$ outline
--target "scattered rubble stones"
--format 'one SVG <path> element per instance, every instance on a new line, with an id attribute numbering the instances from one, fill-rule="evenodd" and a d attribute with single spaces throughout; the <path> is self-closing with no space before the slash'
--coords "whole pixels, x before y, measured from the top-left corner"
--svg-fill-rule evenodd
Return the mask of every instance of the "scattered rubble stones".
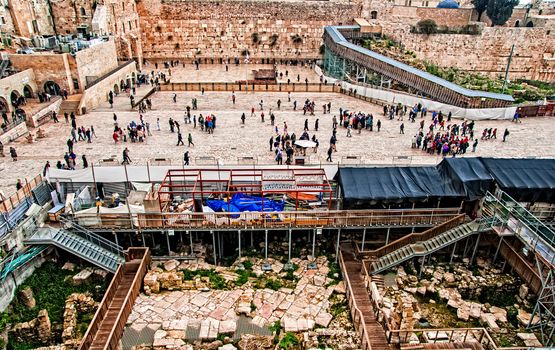
<path id="1" fill-rule="evenodd" d="M 514 276 L 506 274 L 492 266 L 487 259 L 477 258 L 476 263 L 478 268 L 471 271 L 462 264 L 452 264 L 448 271 L 446 266 L 438 265 L 427 267 L 422 272 L 423 278 L 419 280 L 416 276 L 407 273 L 403 267 L 399 267 L 395 279 L 396 285 L 380 290 L 382 298 L 379 302 L 382 306 L 381 317 L 385 317 L 392 329 L 437 328 L 445 327 L 441 315 L 431 315 L 423 313 L 424 309 L 420 301 L 423 297 L 433 297 L 428 299 L 430 304 L 434 304 L 439 301 L 445 303 L 454 310 L 458 319 L 467 322 L 479 322 L 482 326 L 495 333 L 507 333 L 513 326 L 508 323 L 507 309 L 464 299 L 461 293 L 467 298 L 477 299 L 485 288 L 497 288 L 501 291 L 506 286 L 514 286 L 517 281 Z M 532 305 L 528 301 L 530 297 L 529 288 L 525 285 L 521 285 L 516 291 L 518 304 L 513 305 L 518 309 L 517 320 L 521 326 L 527 326 L 533 316 L 521 307 L 525 306 L 528 310 Z M 518 337 L 532 346 L 535 336 L 520 332 Z M 414 333 L 409 343 L 418 344 L 420 339 Z M 539 319 L 535 318 L 531 323 L 537 323 Z M 417 324 L 422 321 L 426 324 Z M 463 341 L 457 339 L 452 341 Z"/>

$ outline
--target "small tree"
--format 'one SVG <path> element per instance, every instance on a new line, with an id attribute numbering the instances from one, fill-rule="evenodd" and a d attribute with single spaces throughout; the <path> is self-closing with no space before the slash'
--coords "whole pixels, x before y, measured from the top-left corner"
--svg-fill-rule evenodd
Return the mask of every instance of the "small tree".
<path id="1" fill-rule="evenodd" d="M 482 14 L 486 11 L 488 4 L 489 0 L 473 0 L 471 1 L 474 6 L 474 7 L 478 14 L 478 19 L 476 20 L 480 21 Z"/>
<path id="2" fill-rule="evenodd" d="M 437 25 L 435 21 L 430 19 L 426 19 L 418 22 L 416 26 L 417 26 L 419 32 L 423 34 L 432 34 L 437 33 Z"/>
<path id="3" fill-rule="evenodd" d="M 489 0 L 486 12 L 488 16 L 492 22 L 492 27 L 496 25 L 504 25 L 512 15 L 514 7 L 519 4 L 519 0 Z"/>

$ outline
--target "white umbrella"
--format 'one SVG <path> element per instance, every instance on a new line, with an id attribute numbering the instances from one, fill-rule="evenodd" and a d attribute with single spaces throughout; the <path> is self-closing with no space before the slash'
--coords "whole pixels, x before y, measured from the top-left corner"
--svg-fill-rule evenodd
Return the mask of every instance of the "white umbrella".
<path id="1" fill-rule="evenodd" d="M 296 142 L 295 140 L 295 145 L 299 146 L 300 147 L 307 148 L 311 148 L 316 147 L 316 143 L 312 141 L 308 140 L 297 140 Z"/>

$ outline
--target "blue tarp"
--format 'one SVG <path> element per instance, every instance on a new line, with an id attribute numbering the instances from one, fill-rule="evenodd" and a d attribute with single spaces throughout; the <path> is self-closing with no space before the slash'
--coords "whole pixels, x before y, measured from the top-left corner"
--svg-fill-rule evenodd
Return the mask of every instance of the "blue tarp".
<path id="1" fill-rule="evenodd" d="M 246 212 L 244 211 L 258 212 L 262 211 L 267 212 L 278 212 L 283 211 L 285 205 L 285 201 L 277 201 L 265 198 L 258 196 L 251 196 L 239 193 L 234 195 L 229 202 L 229 203 L 223 200 L 216 200 L 206 199 L 206 205 L 216 212 Z"/>

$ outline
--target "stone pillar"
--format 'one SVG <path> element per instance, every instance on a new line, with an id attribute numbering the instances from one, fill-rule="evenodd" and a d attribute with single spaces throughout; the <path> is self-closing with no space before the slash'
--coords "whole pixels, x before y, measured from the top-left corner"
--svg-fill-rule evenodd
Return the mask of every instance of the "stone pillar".
<path id="1" fill-rule="evenodd" d="M 24 304 L 28 309 L 32 309 L 36 306 L 36 302 L 33 293 L 32 288 L 28 287 L 19 292 L 19 296 Z"/>
<path id="2" fill-rule="evenodd" d="M 50 340 L 51 336 L 51 325 L 47 310 L 45 309 L 44 309 L 39 312 L 37 319 L 38 320 L 37 327 L 37 336 L 40 341 L 44 343 L 48 342 Z"/>

